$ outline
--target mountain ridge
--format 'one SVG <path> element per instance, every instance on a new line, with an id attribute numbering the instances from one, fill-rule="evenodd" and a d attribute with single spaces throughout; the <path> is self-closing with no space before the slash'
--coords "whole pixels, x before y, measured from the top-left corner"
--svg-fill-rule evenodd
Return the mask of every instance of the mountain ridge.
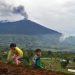
<path id="1" fill-rule="evenodd" d="M 10 22 L 0 22 L 0 34 L 22 34 L 31 35 L 35 35 L 48 34 L 60 34 L 58 35 L 62 34 L 56 31 L 45 27 L 41 25 L 36 23 L 29 20 L 20 20 L 22 21 Z"/>

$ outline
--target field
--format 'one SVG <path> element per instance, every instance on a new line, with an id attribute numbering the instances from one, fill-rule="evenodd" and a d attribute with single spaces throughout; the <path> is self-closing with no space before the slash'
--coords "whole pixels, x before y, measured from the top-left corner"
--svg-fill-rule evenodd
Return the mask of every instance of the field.
<path id="1" fill-rule="evenodd" d="M 0 75 L 11 75 L 9 74 L 14 75 L 75 75 L 74 73 L 68 72 L 68 68 L 72 67 L 73 68 L 74 67 L 75 69 L 75 62 L 72 60 L 75 58 L 75 54 L 71 53 L 67 53 L 55 52 L 46 51 L 42 51 L 42 54 L 41 61 L 43 69 L 37 69 L 31 68 L 31 64 L 32 64 L 31 60 L 34 54 L 34 51 L 25 51 L 24 54 L 23 60 L 21 65 L 19 66 L 17 66 L 11 63 L 11 62 L 8 64 L 5 63 L 7 55 L 7 52 L 3 51 L 0 51 L 0 61 L 3 63 L 0 63 Z M 70 60 L 70 62 L 64 69 L 61 65 L 61 60 L 66 59 L 66 58 Z"/>
<path id="2" fill-rule="evenodd" d="M 13 64 L 12 65 L 3 63 L 0 62 L 0 75 L 70 75 L 72 74 L 67 74 L 65 73 L 52 71 L 44 69 L 36 69 L 25 66 L 17 66 Z"/>
<path id="3" fill-rule="evenodd" d="M 71 67 L 75 67 L 75 63 L 73 63 L 67 64 L 69 65 L 65 68 L 63 68 L 61 67 L 60 58 L 53 58 L 49 59 L 50 58 L 46 59 L 42 59 L 43 65 L 44 63 L 45 68 L 51 70 L 59 72 L 58 71 L 65 73 L 66 73 L 66 75 L 68 74 L 73 75 L 75 75 L 75 73 L 68 72 L 68 69 L 71 65 Z"/>
<path id="4" fill-rule="evenodd" d="M 62 53 L 61 52 L 57 52 L 55 53 L 51 53 L 51 56 L 50 57 L 44 58 L 41 59 L 43 63 L 45 68 L 50 70 L 63 72 L 71 75 L 71 74 L 75 75 L 75 73 L 68 72 L 69 67 L 70 68 L 74 68 L 75 70 L 75 63 L 74 58 L 75 60 L 75 54 L 70 52 L 71 53 L 66 52 Z M 69 60 L 69 62 L 65 67 L 61 65 L 63 64 L 61 62 L 63 59 L 68 60 Z"/>

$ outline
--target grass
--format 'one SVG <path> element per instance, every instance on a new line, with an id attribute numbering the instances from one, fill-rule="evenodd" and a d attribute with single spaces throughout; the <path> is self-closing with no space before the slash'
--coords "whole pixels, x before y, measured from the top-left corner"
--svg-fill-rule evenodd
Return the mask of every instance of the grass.
<path id="1" fill-rule="evenodd" d="M 41 59 L 42 63 L 43 63 L 45 68 L 48 69 L 56 71 L 63 72 L 71 75 L 75 75 L 75 73 L 68 72 L 68 69 L 66 67 L 65 69 L 61 67 L 60 60 L 60 58 L 53 58 L 49 59 Z M 73 64 L 75 65 L 75 63 L 71 63 L 71 64 L 68 65 L 71 65 L 72 64 L 73 67 Z"/>

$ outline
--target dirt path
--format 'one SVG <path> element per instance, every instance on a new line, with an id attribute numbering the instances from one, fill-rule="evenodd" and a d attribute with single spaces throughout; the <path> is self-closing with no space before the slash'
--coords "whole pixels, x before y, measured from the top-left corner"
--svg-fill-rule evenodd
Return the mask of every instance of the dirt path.
<path id="1" fill-rule="evenodd" d="M 35 69 L 33 68 L 20 66 L 12 65 L 7 64 L 3 63 L 0 62 L 0 75 L 68 75 L 66 74 L 65 74 L 58 72 L 57 73 L 55 72 L 42 69 Z"/>

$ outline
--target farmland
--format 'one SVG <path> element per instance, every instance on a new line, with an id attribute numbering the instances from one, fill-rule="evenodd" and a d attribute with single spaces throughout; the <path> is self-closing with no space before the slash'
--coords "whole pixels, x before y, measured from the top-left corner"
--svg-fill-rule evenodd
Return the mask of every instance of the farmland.
<path id="1" fill-rule="evenodd" d="M 75 57 L 73 53 L 64 53 L 54 52 L 46 51 L 42 51 L 42 54 L 41 61 L 43 69 L 46 69 L 43 71 L 44 70 L 40 70 L 42 71 L 38 70 L 40 73 L 42 72 L 43 74 L 45 70 L 46 73 L 48 70 L 48 74 L 51 75 L 74 75 L 74 73 L 68 72 L 68 68 L 70 67 L 75 68 L 74 65 L 75 67 L 75 63 L 74 59 Z M 27 68 L 28 69 L 30 69 L 28 71 L 32 71 L 32 75 L 37 75 L 41 75 L 42 74 L 38 74 L 37 73 L 37 71 L 36 69 L 33 69 L 33 71 L 29 68 L 27 67 L 31 67 L 32 63 L 32 58 L 34 54 L 34 51 L 26 51 L 25 50 L 23 59 L 20 69 L 22 69 L 27 72 Z M 1 65 L 2 64 L 5 63 L 7 55 L 7 52 L 3 51 L 5 52 L 1 51 L 0 54 L 0 61 L 2 61 Z M 70 62 L 64 67 L 61 65 L 61 60 L 63 60 L 64 59 L 69 59 Z M 14 67 L 15 67 L 16 67 L 17 69 L 16 65 L 15 65 L 12 63 L 9 62 L 9 64 L 5 64 L 3 65 L 7 65 L 3 67 L 9 66 L 10 66 L 10 67 L 12 71 L 13 69 L 14 71 Z M 15 66 L 11 67 L 11 65 L 13 65 Z M 24 66 L 26 66 L 26 67 L 24 70 Z M 1 66 L 0 69 L 2 70 L 4 69 L 1 69 Z M 37 74 L 35 74 L 33 73 L 35 72 L 35 73 Z M 29 75 L 28 72 L 26 75 L 28 74 Z M 7 69 L 10 71 L 8 68 Z M 23 74 L 25 75 L 25 73 Z"/>

